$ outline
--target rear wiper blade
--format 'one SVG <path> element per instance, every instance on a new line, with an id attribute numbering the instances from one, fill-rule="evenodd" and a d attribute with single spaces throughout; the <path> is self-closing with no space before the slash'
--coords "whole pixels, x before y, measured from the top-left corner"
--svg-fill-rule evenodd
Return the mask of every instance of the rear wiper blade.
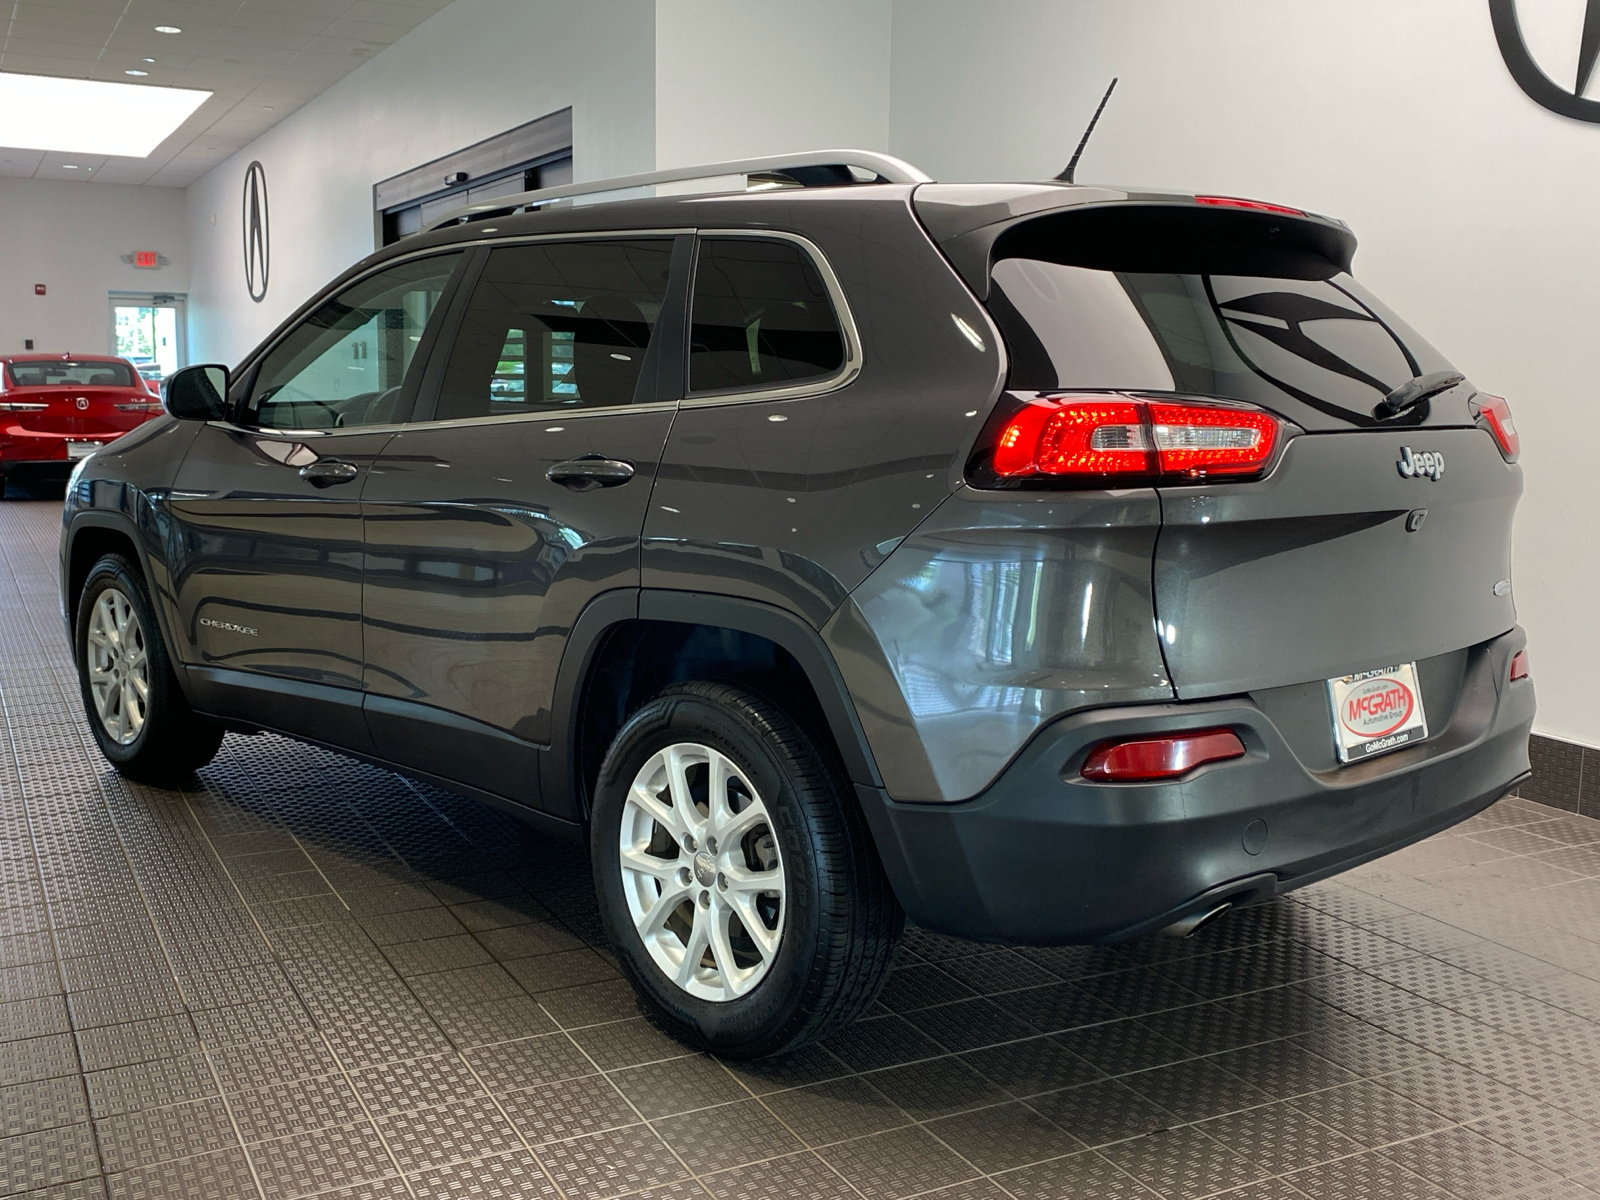
<path id="1" fill-rule="evenodd" d="M 1465 376 L 1457 372 L 1441 371 L 1423 375 L 1412 379 L 1394 389 L 1373 409 L 1373 416 L 1380 419 L 1392 418 L 1401 414 L 1426 400 L 1463 382 Z"/>

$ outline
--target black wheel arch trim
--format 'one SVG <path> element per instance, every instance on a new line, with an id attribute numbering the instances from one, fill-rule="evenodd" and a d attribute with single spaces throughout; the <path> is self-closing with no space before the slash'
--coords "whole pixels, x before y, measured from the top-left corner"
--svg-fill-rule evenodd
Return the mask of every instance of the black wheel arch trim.
<path id="1" fill-rule="evenodd" d="M 759 601 L 714 594 L 663 589 L 616 589 L 593 598 L 575 621 L 558 671 L 553 698 L 551 752 L 545 756 L 544 795 L 554 815 L 586 817 L 588 805 L 578 767 L 578 721 L 595 658 L 607 632 L 633 619 L 723 627 L 765 638 L 791 654 L 808 677 L 851 780 L 881 789 L 883 782 L 844 679 L 818 631 L 800 617 Z M 564 813 L 558 797 L 570 797 L 572 807 Z"/>
<path id="2" fill-rule="evenodd" d="M 151 569 L 149 552 L 144 539 L 134 523 L 126 514 L 115 511 L 93 509 L 75 513 L 66 532 L 64 552 L 61 563 L 59 584 L 63 616 L 74 661 L 77 653 L 75 629 L 79 596 L 70 595 L 71 582 L 70 573 L 74 547 L 83 530 L 89 528 L 109 529 L 123 535 L 133 546 L 139 568 L 150 594 L 155 616 L 175 667 L 185 666 L 175 652 L 176 643 L 167 624 L 162 597 L 155 595 L 155 577 Z M 188 683 L 181 670 L 176 672 L 184 685 Z M 192 701 L 185 686 L 186 697 Z"/>

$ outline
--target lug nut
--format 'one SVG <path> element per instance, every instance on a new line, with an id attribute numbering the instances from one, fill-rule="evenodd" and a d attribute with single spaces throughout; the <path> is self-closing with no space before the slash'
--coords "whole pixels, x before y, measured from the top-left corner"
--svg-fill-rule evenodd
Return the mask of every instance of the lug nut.
<path id="1" fill-rule="evenodd" d="M 697 844 L 695 839 L 692 834 L 684 834 L 683 844 L 686 850 L 692 854 L 696 852 L 697 848 Z"/>
<path id="2" fill-rule="evenodd" d="M 717 885 L 719 889 L 726 890 L 727 886 L 727 880 L 725 874 L 721 872 L 718 872 L 717 877 Z"/>
<path id="3" fill-rule="evenodd" d="M 699 903 L 701 908 L 706 909 L 710 908 L 711 899 L 709 891 L 701 891 L 699 898 Z"/>
<path id="4" fill-rule="evenodd" d="M 691 873 L 688 867 L 680 867 L 676 873 L 676 878 L 681 886 L 688 886 L 691 881 Z"/>
<path id="5" fill-rule="evenodd" d="M 706 845 L 708 853 L 714 855 L 718 853 L 718 847 L 715 837 L 708 837 Z"/>

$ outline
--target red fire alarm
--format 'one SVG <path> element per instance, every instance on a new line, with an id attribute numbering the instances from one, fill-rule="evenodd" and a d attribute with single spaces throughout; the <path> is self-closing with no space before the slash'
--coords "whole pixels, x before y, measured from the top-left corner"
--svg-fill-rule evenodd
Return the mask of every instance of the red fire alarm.
<path id="1" fill-rule="evenodd" d="M 38 283 L 34 285 L 35 295 L 41 296 L 46 295 L 46 284 Z"/>
<path id="2" fill-rule="evenodd" d="M 147 269 L 155 269 L 159 267 L 159 254 L 155 251 L 138 250 L 133 253 L 133 264 L 136 268 Z"/>

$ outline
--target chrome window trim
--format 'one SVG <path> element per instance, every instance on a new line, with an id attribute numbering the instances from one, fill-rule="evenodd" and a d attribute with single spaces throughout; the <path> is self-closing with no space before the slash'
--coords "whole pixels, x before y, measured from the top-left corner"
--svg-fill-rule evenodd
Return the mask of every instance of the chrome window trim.
<path id="1" fill-rule="evenodd" d="M 795 384 L 767 388 L 693 392 L 688 390 L 681 403 L 683 407 L 706 407 L 764 401 L 796 399 L 828 393 L 846 387 L 859 375 L 864 361 L 862 346 L 853 314 L 837 277 L 825 254 L 813 242 L 801 235 L 782 231 L 745 229 L 699 229 L 696 240 L 715 238 L 736 238 L 785 241 L 799 246 L 817 269 L 831 300 L 844 343 L 844 361 L 839 370 L 831 375 Z M 686 333 L 692 333 L 694 293 L 691 285 Z M 692 373 L 690 353 L 686 351 L 686 373 Z"/>

